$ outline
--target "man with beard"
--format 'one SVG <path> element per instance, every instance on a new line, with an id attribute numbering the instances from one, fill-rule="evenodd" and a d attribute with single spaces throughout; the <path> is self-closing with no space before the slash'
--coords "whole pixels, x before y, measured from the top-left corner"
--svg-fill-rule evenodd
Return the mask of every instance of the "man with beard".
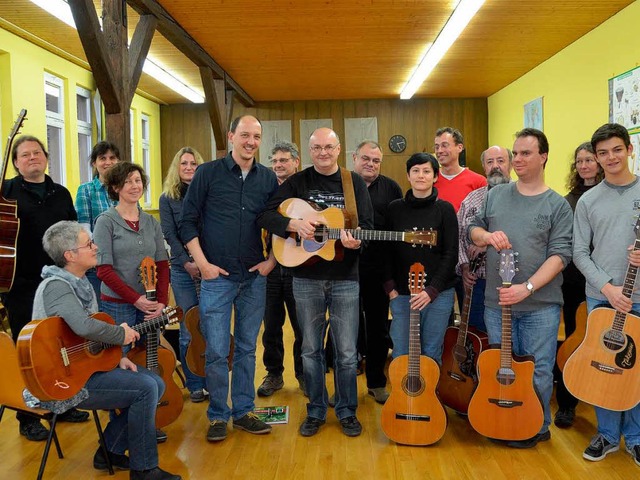
<path id="1" fill-rule="evenodd" d="M 482 331 L 486 331 L 484 320 L 484 293 L 486 281 L 485 276 L 486 271 L 483 264 L 475 273 L 470 273 L 469 262 L 481 253 L 486 251 L 486 247 L 480 248 L 471 243 L 467 237 L 466 232 L 470 223 L 480 210 L 488 190 L 496 185 L 510 182 L 512 153 L 509 149 L 498 146 L 493 146 L 481 153 L 481 162 L 487 178 L 487 185 L 477 189 L 468 194 L 462 202 L 457 213 L 459 228 L 459 243 L 458 264 L 456 268 L 456 273 L 461 276 L 465 288 L 473 287 L 472 297 L 469 316 L 469 325 L 477 328 Z"/>

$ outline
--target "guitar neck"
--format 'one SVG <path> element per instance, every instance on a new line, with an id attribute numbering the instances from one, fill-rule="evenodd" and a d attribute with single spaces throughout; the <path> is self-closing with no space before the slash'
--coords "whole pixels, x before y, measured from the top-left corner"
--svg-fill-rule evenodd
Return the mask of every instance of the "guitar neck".
<path id="1" fill-rule="evenodd" d="M 158 327 L 149 331 L 146 336 L 146 368 L 152 371 L 156 372 L 159 366 L 158 357 L 159 331 L 161 326 Z M 157 301 L 156 289 L 152 290 L 146 290 L 146 299 L 152 301 Z"/>
<path id="2" fill-rule="evenodd" d="M 634 290 L 637 276 L 638 268 L 629 263 L 622 288 L 622 294 L 628 298 L 631 298 Z M 616 312 L 613 323 L 612 328 L 621 332 L 623 331 L 627 315 L 624 313 L 616 310 Z M 636 239 L 634 243 L 633 249 L 636 250 L 640 249 L 640 240 Z"/>
<path id="3" fill-rule="evenodd" d="M 457 345 L 461 347 L 465 347 L 468 328 L 472 294 L 473 290 L 473 287 L 465 287 L 464 292 L 464 299 L 462 308 L 461 313 L 461 321 L 459 327 L 457 338 Z"/>
<path id="4" fill-rule="evenodd" d="M 358 229 L 344 229 L 344 230 L 352 235 L 355 239 L 366 240 L 389 241 L 404 241 L 405 237 L 405 232 L 389 231 L 366 230 Z M 328 239 L 340 239 L 340 234 L 343 229 L 336 228 L 328 228 Z"/>
<path id="5" fill-rule="evenodd" d="M 501 351 L 500 355 L 501 361 L 501 368 L 510 370 L 512 367 L 512 310 L 510 305 L 502 306 L 502 320 Z M 511 284 L 507 284 L 503 283 L 502 286 L 505 288 L 510 286 Z"/>
<path id="6" fill-rule="evenodd" d="M 421 351 L 420 328 L 420 311 L 412 309 L 410 311 L 409 340 L 408 369 L 408 375 L 411 377 L 420 377 L 420 359 Z M 414 293 L 410 296 L 413 297 Z"/>

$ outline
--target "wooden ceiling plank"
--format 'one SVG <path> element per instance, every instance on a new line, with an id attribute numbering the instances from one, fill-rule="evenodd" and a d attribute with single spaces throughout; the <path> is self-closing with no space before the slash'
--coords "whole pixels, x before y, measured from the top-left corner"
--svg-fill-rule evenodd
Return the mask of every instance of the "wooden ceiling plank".
<path id="1" fill-rule="evenodd" d="M 148 14 L 154 15 L 158 20 L 158 31 L 192 61 L 199 67 L 207 67 L 219 78 L 225 78 L 226 84 L 234 90 L 242 104 L 248 107 L 253 107 L 255 103 L 251 96 L 225 72 L 223 68 L 182 28 L 164 8 L 154 0 L 127 0 L 128 4 L 141 15 Z"/>
<path id="2" fill-rule="evenodd" d="M 152 15 L 142 15 L 136 27 L 129 49 L 129 67 L 130 83 L 131 87 L 127 93 L 131 96 L 126 103 L 130 104 L 141 76 L 144 63 L 148 53 L 157 23 L 157 18 Z"/>

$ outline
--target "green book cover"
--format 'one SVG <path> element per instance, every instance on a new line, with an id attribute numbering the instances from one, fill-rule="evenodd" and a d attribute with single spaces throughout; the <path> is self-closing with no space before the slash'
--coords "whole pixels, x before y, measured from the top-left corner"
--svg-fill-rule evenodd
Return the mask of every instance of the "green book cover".
<path id="1" fill-rule="evenodd" d="M 287 424 L 289 419 L 289 406 L 268 406 L 266 407 L 255 407 L 253 412 L 264 422 L 268 424 Z"/>

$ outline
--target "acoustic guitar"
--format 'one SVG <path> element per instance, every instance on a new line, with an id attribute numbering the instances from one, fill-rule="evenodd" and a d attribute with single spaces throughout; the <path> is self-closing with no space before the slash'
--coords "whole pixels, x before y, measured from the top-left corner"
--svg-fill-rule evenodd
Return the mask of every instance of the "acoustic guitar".
<path id="1" fill-rule="evenodd" d="M 567 360 L 583 341 L 586 333 L 587 311 L 587 305 L 585 301 L 581 302 L 576 311 L 575 316 L 576 327 L 573 333 L 566 338 L 562 343 L 557 352 L 556 362 L 560 371 L 563 371 Z"/>
<path id="2" fill-rule="evenodd" d="M 156 428 L 162 428 L 176 420 L 183 409 L 183 397 L 180 389 L 172 377 L 177 364 L 175 354 L 170 350 L 160 346 L 160 329 L 154 329 L 147 333 L 144 347 L 137 346 L 129 351 L 127 355 L 130 360 L 138 365 L 142 365 L 162 378 L 165 384 L 165 392 L 159 400 L 156 411 Z M 157 281 L 155 261 L 150 257 L 145 257 L 140 264 L 140 273 L 141 281 L 145 288 L 146 296 L 148 300 L 156 301 L 156 285 Z"/>
<path id="3" fill-rule="evenodd" d="M 462 414 L 467 414 L 468 406 L 478 381 L 476 372 L 477 360 L 481 352 L 488 347 L 487 334 L 469 325 L 469 316 L 473 291 L 474 286 L 465 287 L 463 307 L 461 313 L 461 321 L 458 327 L 448 327 L 445 333 L 442 363 L 437 391 L 439 398 L 443 404 Z M 482 252 L 469 262 L 469 269 L 474 275 L 484 263 L 486 253 Z"/>
<path id="4" fill-rule="evenodd" d="M 438 441 L 444 435 L 447 425 L 446 413 L 435 392 L 439 371 L 438 364 L 432 359 L 421 354 L 420 327 L 420 311 L 411 309 L 410 314 L 409 341 L 409 354 L 397 357 L 391 363 L 389 369 L 389 377 L 392 387 L 390 396 L 382 407 L 381 422 L 382 429 L 386 436 L 396 443 L 410 445 L 429 445 Z M 425 276 L 423 264 L 415 263 L 410 267 L 409 280 L 409 289 L 412 297 L 422 292 Z"/>
<path id="5" fill-rule="evenodd" d="M 15 275 L 17 248 L 17 240 L 20 224 L 20 220 L 17 216 L 17 200 L 9 199 L 4 198 L 0 191 L 0 293 L 5 293 L 11 290 Z M 11 131 L 7 140 L 2 166 L 0 168 L 0 188 L 3 184 L 12 147 L 12 143 L 19 131 L 26 117 L 27 109 L 22 109 Z"/>
<path id="6" fill-rule="evenodd" d="M 468 419 L 473 428 L 479 433 L 490 438 L 505 440 L 523 440 L 531 438 L 539 432 L 544 420 L 542 403 L 536 392 L 533 381 L 535 368 L 532 356 L 518 356 L 512 353 L 511 319 L 511 306 L 502 306 L 502 335 L 500 348 L 488 348 L 481 353 L 478 359 L 478 369 L 479 383 L 468 407 Z M 499 269 L 503 287 L 509 287 L 515 274 L 514 251 L 505 249 L 501 251 L 501 257 Z"/>
<path id="7" fill-rule="evenodd" d="M 111 370 L 117 366 L 122 356 L 122 349 L 120 345 L 111 345 L 100 342 L 88 340 L 75 334 L 61 316 L 30 321 L 21 331 L 16 345 L 19 365 L 29 391 L 41 400 L 65 400 L 77 394 L 94 372 Z M 180 322 L 182 318 L 182 310 L 178 307 L 167 307 L 160 316 L 131 327 L 135 331 L 144 334 L 158 329 L 163 326 Z M 115 324 L 114 320 L 106 313 L 98 312 L 90 317 L 111 324 Z"/>
<path id="8" fill-rule="evenodd" d="M 329 261 L 342 258 L 341 244 L 335 244 L 340 238 L 340 230 L 346 230 L 356 239 L 368 240 L 399 241 L 409 243 L 414 246 L 421 245 L 435 246 L 437 242 L 437 232 L 433 230 L 413 230 L 404 232 L 349 229 L 345 229 L 345 217 L 342 209 L 335 207 L 331 207 L 321 210 L 305 200 L 294 198 L 290 198 L 281 203 L 277 211 L 288 218 L 308 220 L 316 225 L 314 239 L 302 239 L 295 233 L 291 233 L 285 238 L 276 235 L 272 235 L 272 247 L 275 257 L 280 264 L 287 267 L 295 267 L 303 264 L 308 261 L 320 258 Z"/>
<path id="9" fill-rule="evenodd" d="M 603 408 L 616 411 L 626 411 L 640 403 L 640 362 L 638 362 L 637 347 L 640 341 L 640 317 L 633 314 L 620 312 L 612 308 L 601 307 L 593 309 L 587 319 L 585 338 L 573 354 L 568 358 L 563 371 L 563 378 L 568 391 L 578 399 Z M 622 288 L 623 295 L 630 299 L 634 290 L 638 268 L 629 263 Z M 640 217 L 634 227 L 636 237 L 633 249 L 640 250 Z"/>

